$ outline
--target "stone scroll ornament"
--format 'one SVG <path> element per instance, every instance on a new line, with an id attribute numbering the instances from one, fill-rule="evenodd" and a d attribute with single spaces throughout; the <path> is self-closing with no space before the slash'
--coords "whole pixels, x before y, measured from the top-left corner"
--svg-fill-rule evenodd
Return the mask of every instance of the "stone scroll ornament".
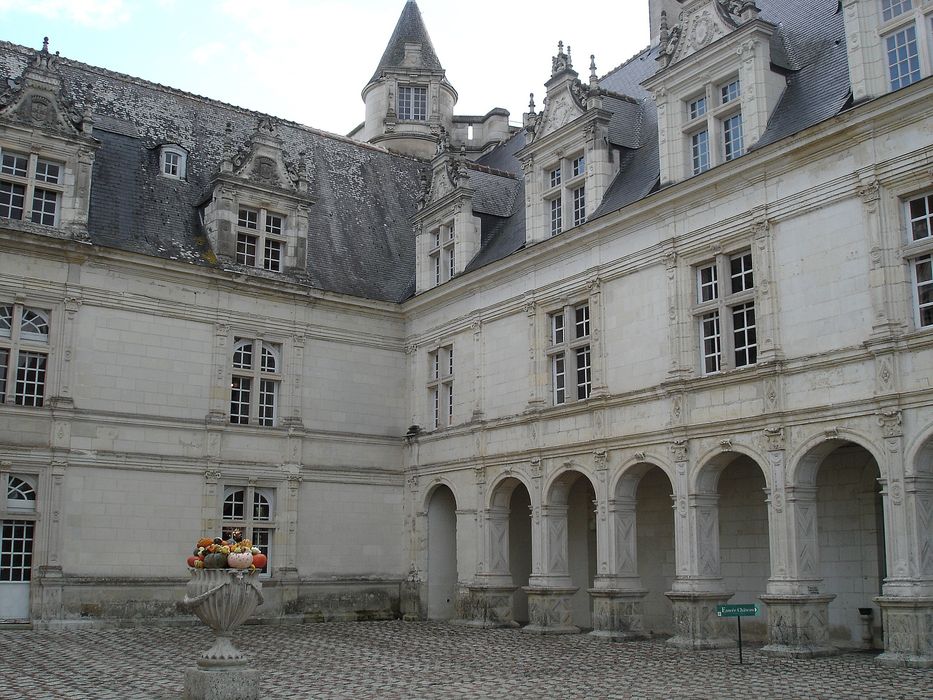
<path id="1" fill-rule="evenodd" d="M 247 620 L 264 601 L 259 573 L 266 563 L 265 556 L 236 530 L 229 540 L 204 538 L 198 542 L 194 555 L 188 559 L 191 574 L 182 606 L 211 628 L 215 636 L 214 644 L 198 658 L 197 669 L 189 669 L 186 673 L 185 684 L 186 698 L 254 700 L 258 695 L 258 671 L 248 668 L 245 655 L 232 644 L 231 637 L 233 631 Z"/>

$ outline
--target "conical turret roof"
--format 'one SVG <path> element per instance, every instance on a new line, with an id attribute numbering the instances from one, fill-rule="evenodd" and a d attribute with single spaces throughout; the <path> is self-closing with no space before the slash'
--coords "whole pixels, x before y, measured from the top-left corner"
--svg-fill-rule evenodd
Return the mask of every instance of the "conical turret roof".
<path id="1" fill-rule="evenodd" d="M 403 9 L 396 26 L 375 72 L 370 82 L 378 80 L 386 69 L 399 68 L 412 69 L 412 68 L 437 71 L 443 70 L 435 51 L 425 26 L 419 9 L 415 0 L 408 0 Z M 405 43 L 421 44 L 420 61 L 418 65 L 405 64 Z"/>

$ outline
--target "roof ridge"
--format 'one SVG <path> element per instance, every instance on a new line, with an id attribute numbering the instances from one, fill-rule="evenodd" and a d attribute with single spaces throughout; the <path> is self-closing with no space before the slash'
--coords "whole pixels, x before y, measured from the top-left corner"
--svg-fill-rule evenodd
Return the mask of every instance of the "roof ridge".
<path id="1" fill-rule="evenodd" d="M 167 93 L 191 98 L 206 104 L 218 105 L 234 111 L 259 117 L 267 117 L 276 123 L 337 141 L 400 157 L 408 160 L 421 161 L 419 159 L 395 152 L 380 146 L 357 140 L 275 115 L 258 111 L 139 77 L 58 55 L 58 61 L 67 66 L 114 79 L 140 84 Z M 29 58 L 35 49 L 0 39 L 0 47 L 9 47 Z"/>
<path id="2" fill-rule="evenodd" d="M 473 161 L 463 161 L 463 163 L 467 169 L 476 170 L 476 171 L 498 176 L 505 177 L 512 179 L 518 179 L 517 174 L 507 171 L 480 164 Z"/>
<path id="3" fill-rule="evenodd" d="M 600 82 L 620 70 L 633 61 L 637 59 L 644 54 L 650 52 L 654 46 L 650 45 L 642 49 L 635 54 L 618 65 L 602 76 L 597 79 Z"/>

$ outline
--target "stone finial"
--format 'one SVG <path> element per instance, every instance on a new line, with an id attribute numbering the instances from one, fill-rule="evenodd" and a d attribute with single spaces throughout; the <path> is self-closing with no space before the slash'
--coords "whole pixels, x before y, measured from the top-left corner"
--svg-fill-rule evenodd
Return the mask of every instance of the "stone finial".
<path id="1" fill-rule="evenodd" d="M 590 60 L 591 58 L 589 69 L 590 67 L 590 74 L 589 81 L 591 89 L 596 89 L 598 86 L 598 81 L 597 70 L 595 60 L 595 55 L 591 53 Z"/>
<path id="2" fill-rule="evenodd" d="M 43 53 L 48 53 L 49 43 L 49 38 L 50 37 L 46 36 L 43 39 L 43 43 L 41 51 Z"/>
<path id="3" fill-rule="evenodd" d="M 558 51 L 556 56 L 552 57 L 552 77 L 566 70 L 572 70 L 571 48 L 568 44 L 566 54 L 564 51 L 564 45 L 562 41 L 558 41 Z"/>
<path id="4" fill-rule="evenodd" d="M 529 107 L 528 113 L 533 115 L 534 113 L 535 115 L 535 109 L 534 94 L 530 92 L 529 97 L 529 103 L 528 107 Z"/>

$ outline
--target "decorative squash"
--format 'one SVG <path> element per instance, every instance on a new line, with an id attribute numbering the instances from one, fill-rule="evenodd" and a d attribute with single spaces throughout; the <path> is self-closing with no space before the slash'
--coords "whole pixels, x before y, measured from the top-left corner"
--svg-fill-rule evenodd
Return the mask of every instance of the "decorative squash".
<path id="1" fill-rule="evenodd" d="M 267 562 L 267 558 L 265 554 L 260 553 L 256 554 L 253 554 L 251 558 L 252 564 L 258 569 L 262 569 L 266 566 Z"/>
<path id="2" fill-rule="evenodd" d="M 213 543 L 213 538 L 202 538 L 198 540 L 197 545 L 198 548 L 203 548 L 208 546 Z"/>
<path id="3" fill-rule="evenodd" d="M 204 562 L 204 568 L 226 568 L 227 564 L 227 555 L 217 552 L 206 555 Z"/>
<path id="4" fill-rule="evenodd" d="M 199 559 L 196 555 L 192 555 L 187 558 L 187 565 L 190 567 L 195 567 L 195 562 L 200 560 Z"/>
<path id="5" fill-rule="evenodd" d="M 241 553 L 232 553 L 227 556 L 227 565 L 229 568 L 240 569 L 246 569 L 253 563 L 253 555 L 249 552 L 243 552 Z"/>

